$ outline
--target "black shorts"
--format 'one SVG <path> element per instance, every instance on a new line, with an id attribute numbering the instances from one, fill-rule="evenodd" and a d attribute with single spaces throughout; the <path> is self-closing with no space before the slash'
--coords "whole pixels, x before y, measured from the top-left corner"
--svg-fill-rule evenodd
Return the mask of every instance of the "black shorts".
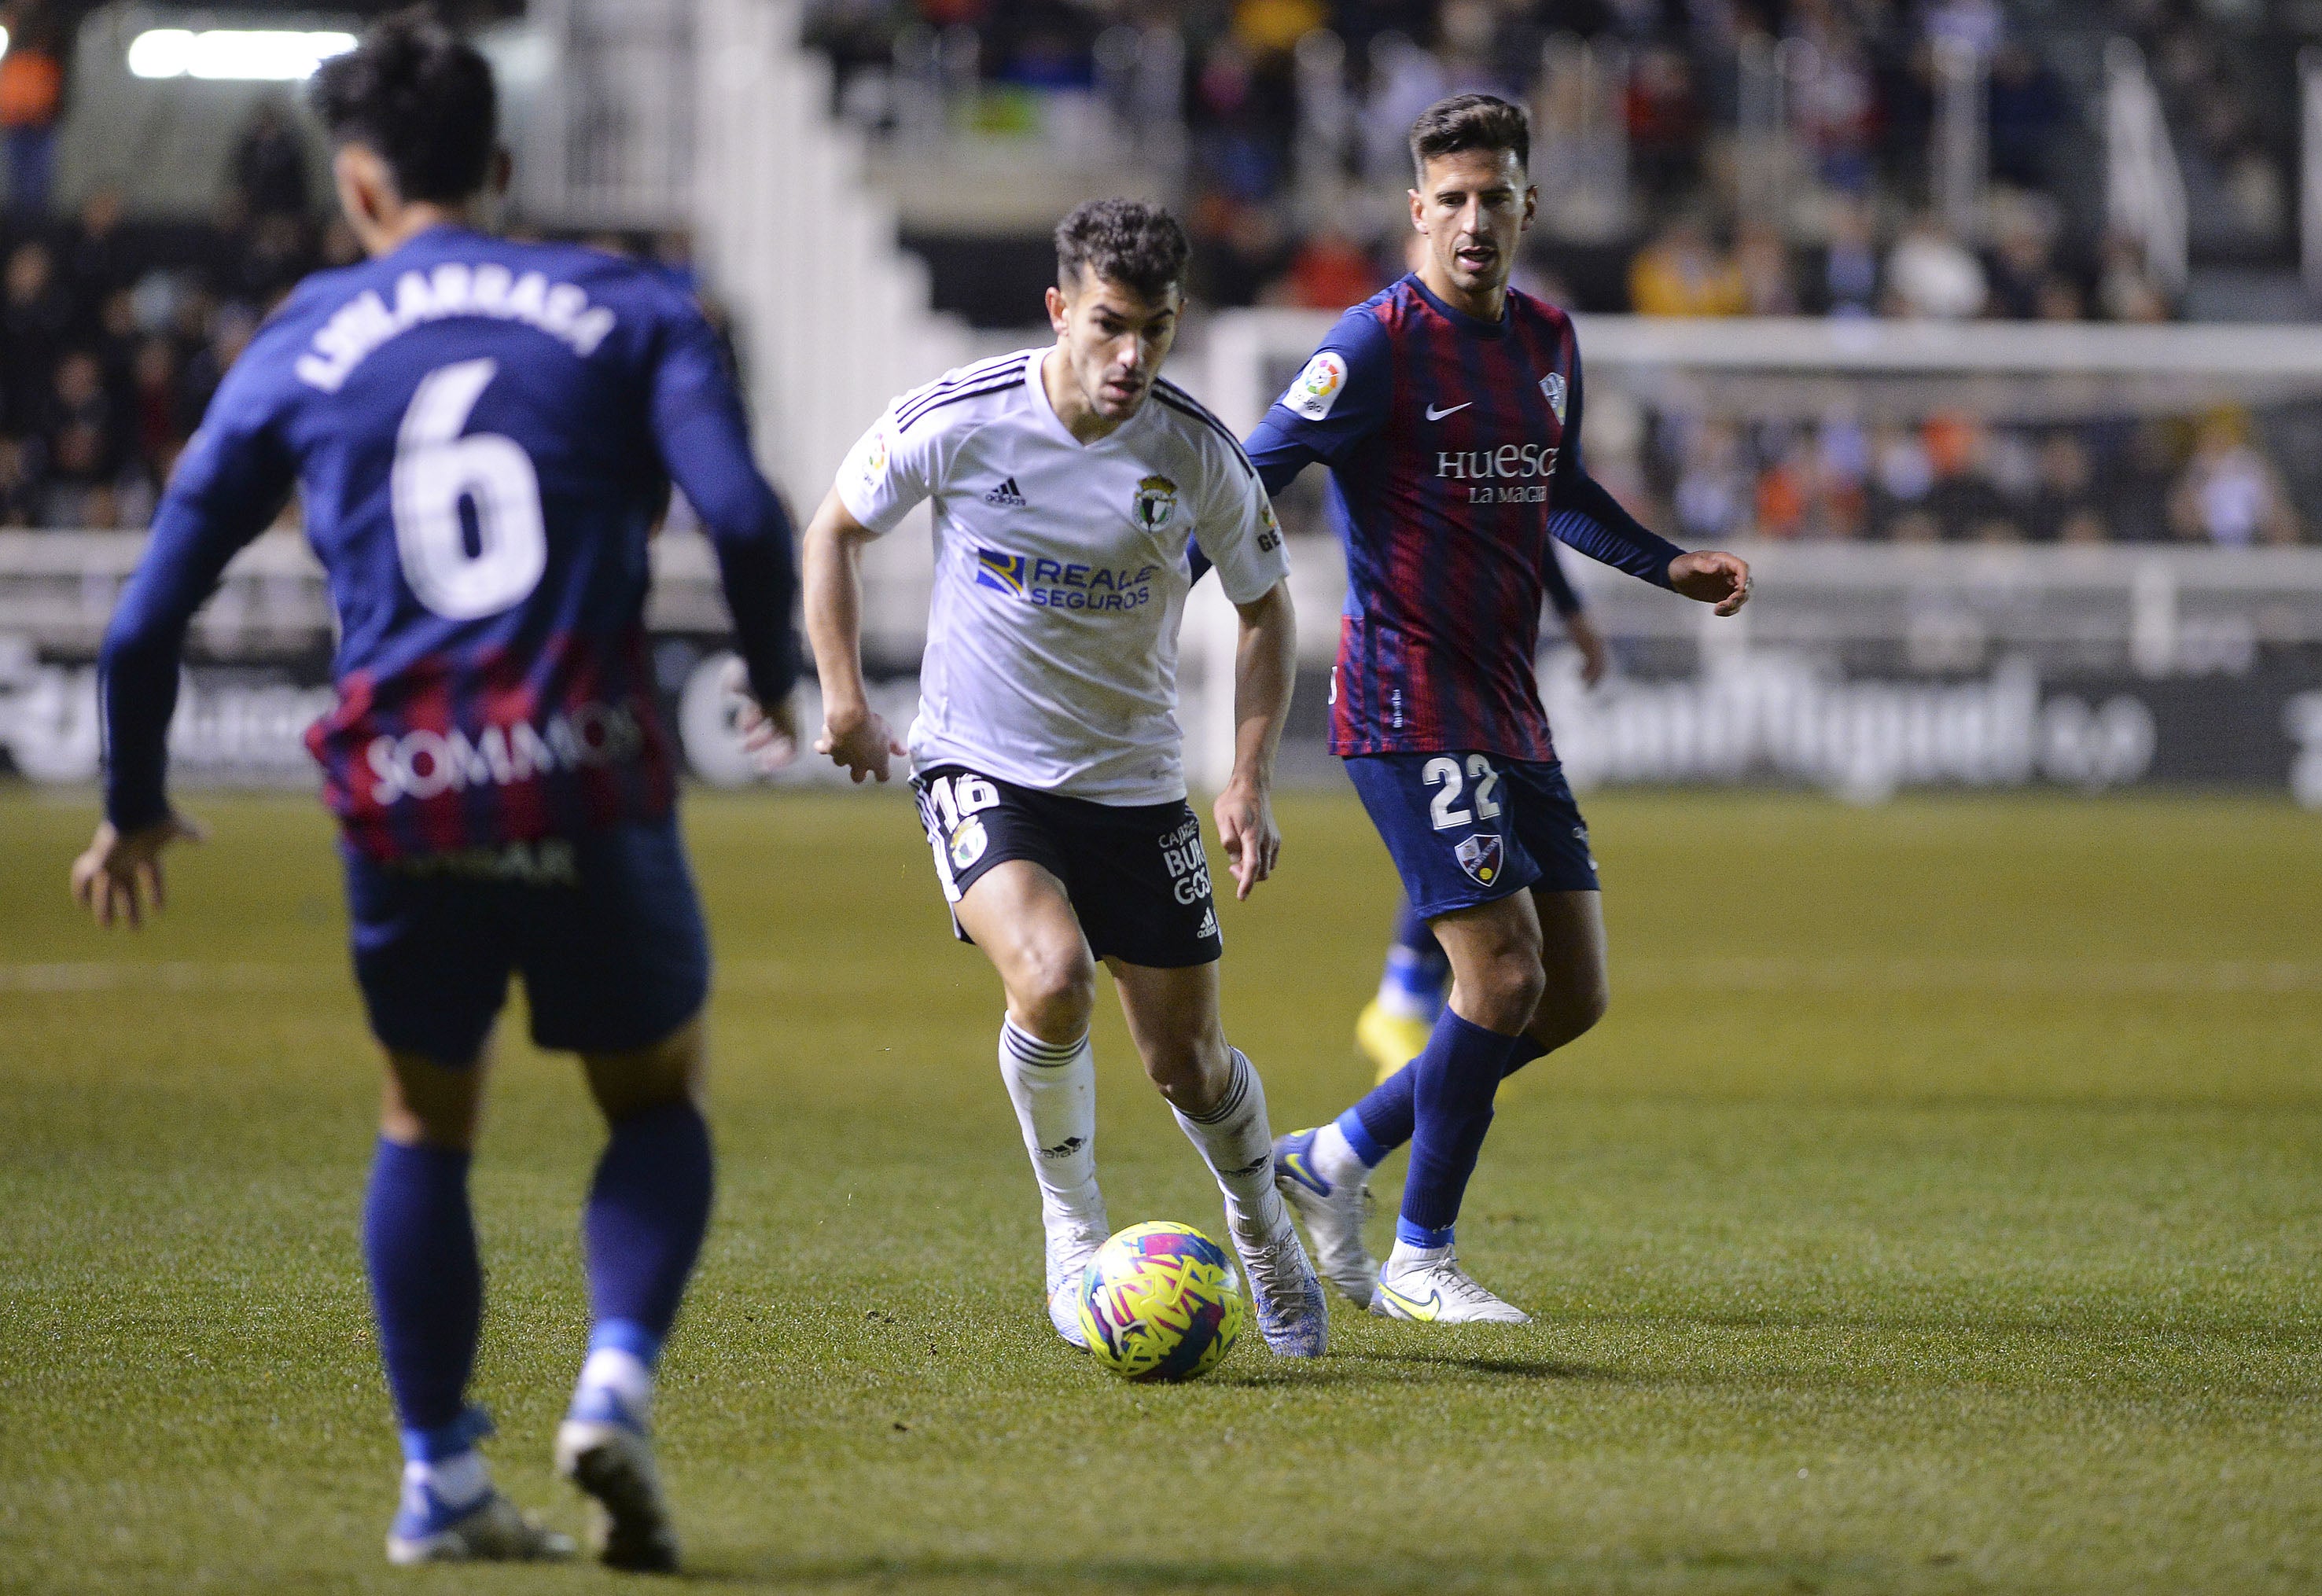
<path id="1" fill-rule="evenodd" d="M 1187 801 L 1137 806 L 1113 806 L 1026 789 L 948 763 L 915 774 L 912 783 L 946 898 L 954 906 L 984 872 L 1005 861 L 1025 860 L 1038 864 L 1062 881 L 1093 955 L 1155 968 L 1181 968 L 1218 961 L 1221 941 L 1199 820 Z M 962 941 L 972 941 L 954 914 L 954 930 Z"/>

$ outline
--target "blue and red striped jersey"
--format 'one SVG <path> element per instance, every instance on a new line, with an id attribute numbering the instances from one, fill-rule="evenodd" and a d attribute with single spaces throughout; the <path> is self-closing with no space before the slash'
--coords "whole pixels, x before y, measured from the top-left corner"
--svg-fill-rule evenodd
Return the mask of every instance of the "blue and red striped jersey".
<path id="1" fill-rule="evenodd" d="M 1583 470 L 1579 446 L 1582 392 L 1578 349 L 1570 320 L 1558 308 L 1511 288 L 1501 321 L 1488 324 L 1441 302 L 1412 274 L 1346 313 L 1249 440 L 1248 451 L 1275 492 L 1312 460 L 1329 465 L 1328 509 L 1347 549 L 1348 587 L 1333 679 L 1331 750 L 1339 755 L 1476 750 L 1528 762 L 1555 758 L 1536 678 L 1540 614 L 1553 568 L 1552 532 L 1583 551 L 1659 584 L 1680 551 L 1637 525 Z"/>
<path id="2" fill-rule="evenodd" d="M 186 626 L 234 552 L 269 524 L 296 483 L 308 541 L 325 570 L 340 629 L 334 667 L 339 703 L 306 735 L 324 773 L 324 795 L 354 847 L 384 861 L 539 840 L 668 814 L 676 788 L 673 744 L 658 711 L 644 625 L 650 536 L 677 481 L 716 542 L 754 688 L 765 699 L 787 693 L 796 671 L 789 612 L 795 584 L 790 524 L 751 460 L 741 410 L 715 336 L 690 299 L 640 266 L 593 250 L 508 242 L 441 226 L 379 260 L 310 278 L 291 295 L 228 374 L 165 493 L 146 558 L 123 597 L 103 652 L 109 816 L 125 830 L 164 815 L 163 749 Z"/>

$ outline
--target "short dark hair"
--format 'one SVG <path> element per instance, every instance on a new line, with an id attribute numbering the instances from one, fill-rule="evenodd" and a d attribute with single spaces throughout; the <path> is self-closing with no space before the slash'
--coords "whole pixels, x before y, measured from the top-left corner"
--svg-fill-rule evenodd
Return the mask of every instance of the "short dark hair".
<path id="1" fill-rule="evenodd" d="M 1086 202 L 1074 209 L 1057 226 L 1054 233 L 1060 286 L 1076 288 L 1083 266 L 1102 280 L 1117 282 L 1148 298 L 1161 298 L 1171 287 L 1183 286 L 1191 247 L 1184 228 L 1166 208 L 1138 200 L 1113 198 Z"/>
<path id="2" fill-rule="evenodd" d="M 1531 139 L 1528 116 L 1522 107 L 1493 96 L 1472 93 L 1450 96 L 1430 106 L 1413 123 L 1409 140 L 1416 179 L 1423 185 L 1428 160 L 1466 150 L 1513 151 L 1520 164 L 1528 168 Z"/>
<path id="3" fill-rule="evenodd" d="M 492 70 L 482 54 L 441 23 L 423 6 L 383 19 L 355 50 L 326 59 L 314 76 L 311 104 L 334 141 L 363 143 L 387 162 L 404 200 L 455 203 L 471 197 L 485 186 L 497 149 L 498 105 Z"/>

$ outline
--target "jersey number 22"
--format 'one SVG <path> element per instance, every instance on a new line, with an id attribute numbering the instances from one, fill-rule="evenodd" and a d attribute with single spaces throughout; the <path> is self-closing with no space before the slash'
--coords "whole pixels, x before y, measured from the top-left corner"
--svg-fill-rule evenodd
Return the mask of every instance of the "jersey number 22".
<path id="1" fill-rule="evenodd" d="M 461 435 L 481 394 L 498 372 L 495 360 L 478 359 L 439 367 L 419 382 L 400 426 L 390 479 L 392 512 L 402 569 L 414 595 L 430 610 L 451 620 L 474 619 L 504 610 L 525 598 L 540 581 L 546 561 L 546 542 L 537 474 L 530 458 L 514 440 L 500 434 Z M 463 500 L 473 506 L 477 539 L 471 550 L 461 512 Z"/>

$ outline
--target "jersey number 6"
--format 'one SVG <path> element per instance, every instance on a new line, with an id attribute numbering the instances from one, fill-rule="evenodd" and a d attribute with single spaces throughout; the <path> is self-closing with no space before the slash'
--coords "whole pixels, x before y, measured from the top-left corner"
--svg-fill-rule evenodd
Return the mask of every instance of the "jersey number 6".
<path id="1" fill-rule="evenodd" d="M 506 609 L 527 597 L 542 578 L 546 560 L 546 543 L 537 476 L 532 461 L 514 440 L 498 434 L 460 435 L 480 396 L 497 373 L 497 361 L 480 358 L 438 368 L 419 383 L 399 428 L 390 481 L 393 517 L 403 572 L 414 594 L 432 612 L 454 621 L 477 618 Z M 472 505 L 476 528 L 472 550 L 462 515 L 462 501 Z"/>

